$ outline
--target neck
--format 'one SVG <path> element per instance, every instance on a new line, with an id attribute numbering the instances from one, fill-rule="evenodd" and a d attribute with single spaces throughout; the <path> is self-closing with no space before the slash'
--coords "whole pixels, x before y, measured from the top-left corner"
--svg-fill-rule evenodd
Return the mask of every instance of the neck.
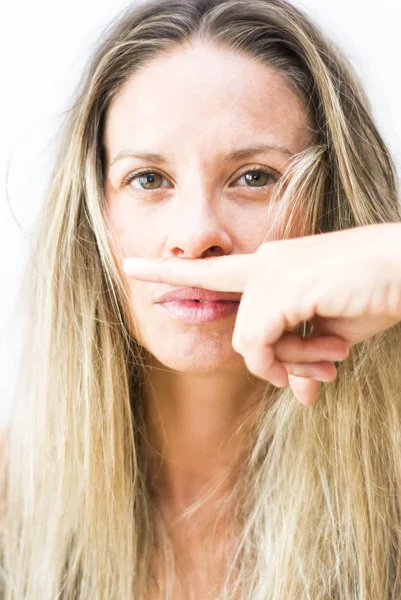
<path id="1" fill-rule="evenodd" d="M 152 450 L 153 459 L 162 458 L 151 477 L 152 487 L 174 515 L 180 514 L 200 498 L 203 493 L 213 487 L 215 492 L 208 498 L 207 504 L 211 505 L 232 487 L 236 477 L 237 469 L 246 448 L 253 416 L 267 383 L 251 375 L 248 371 L 200 373 L 186 373 L 169 370 L 153 359 L 151 375 L 147 385 L 147 417 L 148 437 Z"/>

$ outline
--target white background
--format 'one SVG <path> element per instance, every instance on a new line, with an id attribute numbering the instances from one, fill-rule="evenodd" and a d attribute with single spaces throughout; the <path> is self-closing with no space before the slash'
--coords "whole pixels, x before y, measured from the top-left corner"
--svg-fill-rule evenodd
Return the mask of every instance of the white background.
<path id="1" fill-rule="evenodd" d="M 62 116 L 72 100 L 72 93 L 86 58 L 102 29 L 127 3 L 122 1 L 71 0 L 67 3 L 51 0 L 21 1 L 17 3 L 3 2 L 0 8 L 0 61 L 2 82 L 0 100 L 0 366 L 0 425 L 9 418 L 9 394 L 17 375 L 13 369 L 18 336 L 11 314 L 25 259 L 31 226 L 39 209 L 55 147 L 55 139 Z M 401 49 L 400 35 L 401 5 L 400 0 L 301 0 L 292 0 L 294 4 L 304 9 L 343 49 L 354 65 L 370 98 L 378 126 L 395 159 L 400 174 L 401 172 L 401 71 L 400 67 Z"/>

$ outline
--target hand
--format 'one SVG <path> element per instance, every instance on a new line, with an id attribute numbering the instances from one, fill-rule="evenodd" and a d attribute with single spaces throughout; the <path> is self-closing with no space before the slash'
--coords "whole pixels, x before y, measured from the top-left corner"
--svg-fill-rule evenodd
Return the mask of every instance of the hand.
<path id="1" fill-rule="evenodd" d="M 315 403 L 318 383 L 315 379 L 334 380 L 337 374 L 333 361 L 343 360 L 347 355 L 350 347 L 401 321 L 401 222 L 372 225 L 310 236 L 267 242 L 263 244 L 252 254 L 186 260 L 173 258 L 153 259 L 131 258 L 124 260 L 124 270 L 128 276 L 143 280 L 222 291 L 243 292 L 237 315 L 232 341 L 234 349 L 244 357 L 248 369 L 257 376 L 279 387 L 289 384 L 294 394 L 303 405 L 310 406 Z M 303 338 L 288 331 L 308 319 L 314 327 L 310 338 Z"/>

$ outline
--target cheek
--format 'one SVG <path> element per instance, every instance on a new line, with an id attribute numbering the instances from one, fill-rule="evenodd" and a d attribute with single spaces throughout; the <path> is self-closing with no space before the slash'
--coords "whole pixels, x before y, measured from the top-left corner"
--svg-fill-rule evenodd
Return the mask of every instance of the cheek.
<path id="1" fill-rule="evenodd" d="M 233 230 L 236 231 L 236 245 L 240 248 L 240 252 L 251 253 L 255 252 L 260 245 L 266 241 L 275 237 L 272 229 L 274 218 L 278 211 L 278 201 L 273 204 L 261 203 L 254 206 L 247 205 L 245 209 L 233 212 L 235 216 L 235 221 L 232 225 Z"/>
<path id="2" fill-rule="evenodd" d="M 110 225 L 116 238 L 116 242 L 123 257 L 153 257 L 157 255 L 163 234 L 159 224 L 159 220 L 145 214 L 141 211 L 136 211 L 132 209 L 124 209 L 120 206 L 112 206 L 109 211 Z"/>
<path id="3" fill-rule="evenodd" d="M 243 235 L 248 235 L 249 240 L 248 245 L 248 252 L 254 252 L 263 243 L 270 241 L 294 238 L 309 234 L 305 229 L 304 219 L 301 213 L 304 209 L 300 203 L 298 210 L 288 209 L 292 211 L 290 216 L 289 212 L 280 212 L 280 200 L 278 199 L 274 203 L 270 203 L 267 207 L 263 206 L 252 215 L 248 215 L 247 219 L 243 220 L 248 231 Z"/>

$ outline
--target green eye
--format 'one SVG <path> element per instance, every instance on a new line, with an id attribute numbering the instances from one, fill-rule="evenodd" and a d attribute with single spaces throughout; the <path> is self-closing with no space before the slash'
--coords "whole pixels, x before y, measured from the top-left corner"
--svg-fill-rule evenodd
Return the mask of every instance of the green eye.
<path id="1" fill-rule="evenodd" d="M 265 187 L 269 182 L 274 183 L 279 179 L 272 175 L 269 171 L 262 169 L 257 170 L 249 171 L 245 173 L 240 177 L 238 181 L 243 178 L 244 178 L 247 183 L 247 187 L 254 187 L 258 188 Z"/>
<path id="2" fill-rule="evenodd" d="M 136 189 L 149 191 L 153 190 L 157 190 L 163 187 L 163 183 L 164 176 L 160 173 L 149 169 L 129 174 L 124 181 L 124 185 L 130 185 Z M 274 184 L 280 179 L 267 169 L 261 168 L 253 170 L 244 172 L 237 180 L 238 183 L 242 179 L 244 179 L 246 183 L 246 187 L 257 188 L 263 188 L 270 184 Z M 135 186 L 131 183 L 135 181 L 139 182 Z"/>
<path id="3" fill-rule="evenodd" d="M 126 183 L 129 183 L 136 179 L 143 190 L 151 190 L 160 188 L 163 177 L 160 173 L 155 172 L 143 172 L 139 174 L 133 174 L 126 179 Z M 133 187 L 138 187 L 137 185 Z"/>

